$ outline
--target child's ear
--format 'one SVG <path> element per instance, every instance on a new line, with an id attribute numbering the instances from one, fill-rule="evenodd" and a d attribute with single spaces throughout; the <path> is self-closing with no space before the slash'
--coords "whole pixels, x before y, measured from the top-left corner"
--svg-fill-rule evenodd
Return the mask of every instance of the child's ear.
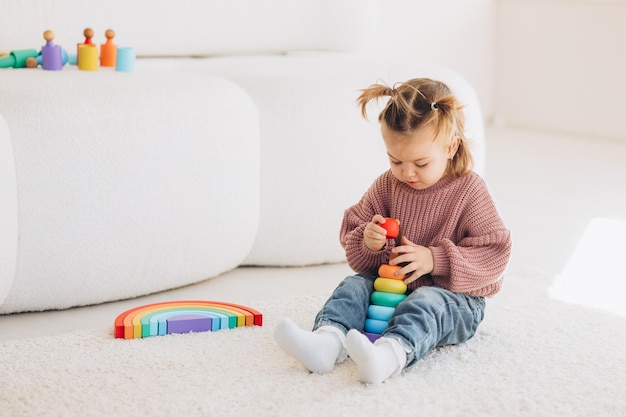
<path id="1" fill-rule="evenodd" d="M 452 141 L 448 147 L 447 152 L 448 159 L 453 159 L 456 154 L 458 150 L 461 138 L 459 136 L 455 136 Z"/>

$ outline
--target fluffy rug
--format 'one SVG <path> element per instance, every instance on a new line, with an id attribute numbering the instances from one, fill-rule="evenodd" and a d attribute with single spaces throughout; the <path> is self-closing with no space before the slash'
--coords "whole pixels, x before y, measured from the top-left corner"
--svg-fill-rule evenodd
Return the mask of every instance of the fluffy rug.
<path id="1" fill-rule="evenodd" d="M 287 315 L 303 326 L 310 326 L 315 314 L 328 294 L 318 294 L 295 299 L 249 304 L 264 314 L 264 326 L 128 340 L 114 339 L 110 328 L 74 332 L 56 336 L 4 342 L 0 344 L 0 414 L 8 416 L 309 416 L 509 416 L 626 416 L 626 317 L 556 300 L 550 297 L 551 277 L 527 271 L 509 273 L 504 290 L 488 302 L 487 316 L 475 338 L 461 345 L 440 348 L 430 353 L 413 368 L 399 376 L 379 385 L 366 385 L 358 382 L 354 365 L 349 359 L 327 375 L 310 374 L 281 352 L 274 343 L 272 334 L 277 318 Z"/>

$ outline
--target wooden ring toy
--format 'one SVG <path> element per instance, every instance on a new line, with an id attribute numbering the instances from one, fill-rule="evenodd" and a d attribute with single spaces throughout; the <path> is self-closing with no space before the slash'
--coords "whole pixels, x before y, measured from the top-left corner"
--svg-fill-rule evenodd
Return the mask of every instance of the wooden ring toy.
<path id="1" fill-rule="evenodd" d="M 385 278 L 379 277 L 374 282 L 374 288 L 378 291 L 391 293 L 398 294 L 404 294 L 407 290 L 407 285 L 401 280 Z"/>
<path id="2" fill-rule="evenodd" d="M 398 294 L 376 291 L 372 291 L 370 298 L 372 304 L 383 306 L 395 307 L 402 301 L 407 297 L 403 294 Z"/>
<path id="3" fill-rule="evenodd" d="M 370 342 L 374 343 L 377 339 L 381 337 L 381 335 L 379 334 L 371 333 L 363 331 L 362 333 L 370 340 Z"/>
<path id="4" fill-rule="evenodd" d="M 383 264 L 378 268 L 378 273 L 379 277 L 400 280 L 404 280 L 407 274 L 395 275 L 396 272 L 402 269 L 402 267 L 398 265 Z"/>
<path id="5" fill-rule="evenodd" d="M 372 319 L 369 318 L 365 320 L 365 331 L 369 333 L 382 334 L 384 331 L 388 326 L 388 322 L 380 320 Z"/>
<path id="6" fill-rule="evenodd" d="M 384 306 L 372 304 L 368 308 L 367 317 L 373 319 L 385 321 L 389 321 L 395 312 L 395 308 L 387 306 Z"/>

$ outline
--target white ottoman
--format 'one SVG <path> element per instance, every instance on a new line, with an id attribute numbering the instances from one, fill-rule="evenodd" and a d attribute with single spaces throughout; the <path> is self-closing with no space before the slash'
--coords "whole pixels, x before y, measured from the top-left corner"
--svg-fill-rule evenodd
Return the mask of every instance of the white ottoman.
<path id="1" fill-rule="evenodd" d="M 4 119 L 0 114 L 0 234 L 0 306 L 7 296 L 14 281 L 18 238 L 17 233 L 17 199 L 15 170 L 13 152 L 9 131 Z"/>
<path id="2" fill-rule="evenodd" d="M 420 62 L 380 60 L 346 54 L 331 54 L 311 53 L 278 56 L 230 57 L 188 61 L 184 64 L 205 73 L 218 75 L 232 80 L 244 87 L 258 106 L 261 126 L 261 216 L 259 233 L 246 263 L 254 265 L 304 265 L 342 261 L 346 258 L 338 240 L 340 225 L 344 210 L 358 201 L 374 179 L 389 167 L 377 120 L 380 108 L 371 108 L 369 123 L 363 120 L 355 103 L 359 90 L 377 82 L 395 83 L 417 77 L 429 77 L 446 82 L 466 106 L 466 132 L 472 143 L 477 172 L 481 173 L 484 166 L 485 147 L 484 128 L 480 106 L 474 88 L 459 74 L 437 66 Z"/>
<path id="3" fill-rule="evenodd" d="M 6 120 L 13 146 L 16 179 L 19 235 L 15 275 L 13 285 L 0 309 L 0 313 L 64 308 L 138 296 L 200 281 L 236 267 L 243 261 L 252 246 L 259 220 L 259 136 L 257 111 L 253 102 L 242 89 L 231 82 L 208 75 L 178 71 L 147 71 L 131 74 L 102 69 L 97 72 L 80 71 L 67 66 L 63 71 L 5 70 L 0 77 L 0 114 Z M 6 129 L 0 123 L 0 143 L 3 163 L 0 186 L 11 189 L 10 173 L 5 172 Z M 6 291 L 11 259 L 0 261 L 0 297 Z M 10 253 L 11 233 L 5 238 L 3 230 L 1 251 Z M 3 216 L 12 211 L 10 204 L 1 208 Z"/>

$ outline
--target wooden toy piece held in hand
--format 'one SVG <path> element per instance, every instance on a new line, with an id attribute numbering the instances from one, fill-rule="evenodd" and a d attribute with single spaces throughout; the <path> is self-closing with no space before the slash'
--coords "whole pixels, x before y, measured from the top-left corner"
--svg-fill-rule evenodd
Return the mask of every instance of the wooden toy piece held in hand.
<path id="1" fill-rule="evenodd" d="M 383 223 L 379 223 L 380 226 L 384 228 L 387 232 L 386 237 L 388 239 L 394 239 L 398 237 L 399 233 L 399 223 L 396 219 L 392 218 L 385 218 L 385 222 Z"/>
<path id="2" fill-rule="evenodd" d="M 379 277 L 399 280 L 403 280 L 406 278 L 406 274 L 396 275 L 396 272 L 400 271 L 403 267 L 398 265 L 383 264 L 378 268 L 378 273 Z M 391 253 L 394 255 L 398 255 Z M 391 255 L 390 258 L 391 260 Z"/>

